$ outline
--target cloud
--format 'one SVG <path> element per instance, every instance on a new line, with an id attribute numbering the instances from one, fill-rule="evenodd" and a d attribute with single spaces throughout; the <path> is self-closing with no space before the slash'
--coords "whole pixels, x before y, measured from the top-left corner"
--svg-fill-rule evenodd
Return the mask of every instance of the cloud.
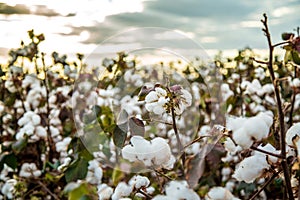
<path id="1" fill-rule="evenodd" d="M 0 3 L 0 14 L 11 15 L 15 14 L 24 15 L 31 15 L 29 14 L 45 16 L 49 17 L 58 16 L 59 16 L 59 13 L 58 13 L 52 9 L 47 8 L 47 6 L 43 5 L 37 5 L 31 6 L 29 7 L 23 4 L 21 4 L 9 5 L 4 3 Z"/>
<path id="2" fill-rule="evenodd" d="M 20 4 L 14 5 L 16 6 L 11 6 L 4 3 L 0 3 L 0 13 L 3 14 L 9 15 L 14 14 L 30 14 L 30 12 L 29 8 L 24 5 Z"/>

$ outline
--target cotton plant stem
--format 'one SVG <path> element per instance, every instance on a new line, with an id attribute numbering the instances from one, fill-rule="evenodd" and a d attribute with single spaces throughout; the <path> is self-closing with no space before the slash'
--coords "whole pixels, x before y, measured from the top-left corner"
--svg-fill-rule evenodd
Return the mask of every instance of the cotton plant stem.
<path id="1" fill-rule="evenodd" d="M 295 99 L 296 95 L 296 90 L 297 89 L 293 88 L 293 92 L 291 102 L 291 107 L 289 119 L 289 126 L 291 127 L 293 124 L 293 114 L 295 101 L 296 97 Z M 298 67 L 294 66 L 294 78 L 298 77 L 297 68 Z"/>
<path id="2" fill-rule="evenodd" d="M 47 69 L 44 58 L 44 54 L 42 52 L 42 57 L 43 71 L 45 76 L 43 82 L 44 85 L 46 90 L 46 111 L 47 117 L 46 121 L 47 131 L 46 148 L 45 155 L 46 159 L 45 157 L 44 167 L 46 167 L 46 163 L 48 162 L 50 158 L 50 154 L 53 143 L 51 136 L 50 126 L 50 122 L 49 118 L 50 112 L 49 93 L 48 82 Z M 50 149 L 47 149 L 48 148 Z"/>
<path id="3" fill-rule="evenodd" d="M 280 97 L 280 93 L 275 76 L 273 68 L 273 51 L 275 46 L 273 45 L 272 44 L 271 37 L 268 26 L 267 21 L 267 15 L 265 14 L 262 16 L 265 18 L 260 21 L 262 22 L 264 26 L 263 31 L 264 32 L 268 42 L 269 52 L 269 58 L 267 66 L 270 73 L 271 78 L 274 88 L 275 97 L 277 102 L 277 106 L 279 122 L 280 132 L 280 143 L 281 155 L 283 159 L 281 163 L 283 169 L 285 182 L 287 191 L 288 193 L 289 199 L 292 200 L 294 199 L 291 184 L 289 169 L 286 158 L 286 152 L 285 133 L 284 114 L 283 114 L 281 98 Z"/>
<path id="4" fill-rule="evenodd" d="M 182 153 L 181 157 L 182 163 L 182 171 L 184 175 L 184 170 L 185 158 L 185 154 L 183 146 L 180 139 L 176 123 L 175 114 L 174 107 L 172 107 L 171 109 L 172 119 L 173 124 L 172 122 L 172 124 L 176 138 L 178 145 L 179 153 Z"/>

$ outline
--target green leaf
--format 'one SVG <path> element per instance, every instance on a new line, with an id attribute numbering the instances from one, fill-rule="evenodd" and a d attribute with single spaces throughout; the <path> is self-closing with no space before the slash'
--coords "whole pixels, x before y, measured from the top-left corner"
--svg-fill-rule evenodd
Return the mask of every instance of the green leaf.
<path id="1" fill-rule="evenodd" d="M 122 125 L 118 126 L 119 125 L 116 125 L 114 130 L 113 133 L 113 141 L 116 146 L 120 148 L 122 148 L 125 142 L 127 134 L 127 132 L 125 132 L 122 128 L 121 129 Z"/>
<path id="2" fill-rule="evenodd" d="M 79 159 L 75 162 L 67 169 L 65 173 L 65 177 L 67 182 L 76 181 L 76 180 L 85 178 L 88 170 L 88 162 L 85 158 L 81 157 L 79 157 Z"/>
<path id="3" fill-rule="evenodd" d="M 14 169 L 18 168 L 17 167 L 18 161 L 17 163 L 17 158 L 14 153 L 11 153 L 7 154 L 2 154 L 0 158 L 0 170 L 1 172 L 4 167 L 4 163 L 5 164 L 11 168 Z"/>
<path id="4" fill-rule="evenodd" d="M 131 135 L 137 135 L 144 136 L 145 132 L 145 126 L 143 122 L 143 121 L 135 117 L 131 117 L 129 120 L 129 124 Z"/>
<path id="5" fill-rule="evenodd" d="M 293 61 L 295 64 L 300 65 L 300 58 L 299 54 L 296 50 L 292 50 L 291 53 Z"/>
<path id="6" fill-rule="evenodd" d="M 112 175 L 112 177 L 113 185 L 117 186 L 116 185 L 124 178 L 124 173 L 118 168 L 114 168 Z"/>
<path id="7" fill-rule="evenodd" d="M 66 186 L 68 187 L 65 187 L 64 191 L 68 193 L 68 200 L 85 200 L 90 199 L 87 195 L 90 193 L 88 185 L 85 183 L 81 183 L 83 184 L 78 185 L 75 183 L 71 183 Z"/>
<path id="8" fill-rule="evenodd" d="M 295 36 L 293 35 L 295 34 L 291 33 L 284 32 L 284 34 L 283 32 L 281 36 L 282 40 L 288 40 L 293 37 Z"/>
<path id="9" fill-rule="evenodd" d="M 284 63 L 286 63 L 290 61 L 292 61 L 292 59 L 291 50 L 286 50 L 284 58 Z"/>

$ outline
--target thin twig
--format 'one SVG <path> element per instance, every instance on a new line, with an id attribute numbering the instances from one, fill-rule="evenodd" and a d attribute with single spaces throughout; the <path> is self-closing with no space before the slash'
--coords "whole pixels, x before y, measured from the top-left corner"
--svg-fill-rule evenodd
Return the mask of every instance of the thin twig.
<path id="1" fill-rule="evenodd" d="M 152 199 L 153 197 L 147 193 L 145 192 L 141 189 L 139 189 L 138 192 L 142 194 L 147 198 L 145 199 Z"/>
<path id="2" fill-rule="evenodd" d="M 285 42 L 281 42 L 273 45 L 273 48 L 284 44 L 288 44 L 292 42 L 289 41 L 283 41 Z"/>
<path id="3" fill-rule="evenodd" d="M 275 75 L 273 67 L 273 54 L 274 46 L 272 45 L 271 36 L 269 31 L 267 19 L 267 15 L 265 14 L 262 16 L 265 18 L 260 21 L 262 22 L 264 26 L 263 31 L 264 32 L 268 42 L 269 50 L 269 59 L 268 68 L 274 88 L 275 96 L 276 97 L 278 114 L 280 131 L 280 148 L 282 157 L 284 158 L 282 162 L 281 162 L 284 174 L 285 181 L 286 185 L 286 188 L 288 192 L 289 199 L 293 200 L 294 199 L 291 185 L 289 169 L 286 159 L 286 153 L 285 132 L 284 115 L 283 113 L 281 100 L 280 96 L 280 92 L 277 84 L 275 80 Z"/>
<path id="4" fill-rule="evenodd" d="M 154 119 L 156 120 L 152 119 L 143 119 L 144 121 L 149 122 L 154 122 L 163 123 L 163 124 L 172 126 L 174 124 L 170 123 L 160 120 L 158 120 Z"/>
<path id="5" fill-rule="evenodd" d="M 155 169 L 153 169 L 155 173 L 156 173 L 168 179 L 169 180 L 174 180 L 174 179 L 170 177 L 163 173 L 162 173 Z"/>
<path id="6" fill-rule="evenodd" d="M 270 179 L 266 182 L 265 182 L 261 188 L 256 192 L 255 192 L 251 198 L 248 200 L 254 200 L 267 186 L 272 182 L 274 178 L 276 178 L 281 171 L 277 171 L 279 172 L 274 173 Z"/>
<path id="7" fill-rule="evenodd" d="M 55 200 L 59 200 L 58 196 L 50 191 L 41 181 L 36 182 L 48 193 L 49 193 L 49 195 L 53 197 Z"/>
<path id="8" fill-rule="evenodd" d="M 284 158 L 283 158 L 281 154 L 277 154 L 264 150 L 259 148 L 252 145 L 250 148 L 253 150 L 261 152 L 266 154 L 272 156 L 282 159 L 286 159 Z"/>
<path id="9" fill-rule="evenodd" d="M 258 63 L 268 65 L 268 62 L 264 61 L 262 61 L 258 60 L 253 57 L 252 60 Z"/>

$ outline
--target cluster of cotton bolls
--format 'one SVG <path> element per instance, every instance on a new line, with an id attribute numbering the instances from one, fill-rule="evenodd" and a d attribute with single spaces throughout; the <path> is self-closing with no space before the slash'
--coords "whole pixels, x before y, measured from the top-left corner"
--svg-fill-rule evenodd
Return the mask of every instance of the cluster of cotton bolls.
<path id="1" fill-rule="evenodd" d="M 37 114 L 32 111 L 27 111 L 18 121 L 18 125 L 21 127 L 19 131 L 17 132 L 16 137 L 17 140 L 20 140 L 25 138 L 25 136 L 28 136 L 31 141 L 37 141 L 41 138 L 45 138 L 47 137 L 47 133 L 46 129 L 42 126 L 41 125 L 41 117 Z"/>
<path id="2" fill-rule="evenodd" d="M 36 109 L 40 104 L 42 99 L 46 97 L 46 87 L 41 85 L 41 81 L 34 75 L 26 75 L 22 83 L 22 88 L 26 89 L 27 88 L 29 87 L 30 89 L 27 95 L 26 96 L 26 100 L 33 109 Z"/>
<path id="3" fill-rule="evenodd" d="M 172 101 L 171 100 L 166 89 L 160 87 L 156 87 L 146 95 L 145 100 L 145 108 L 150 112 L 152 112 L 157 115 L 161 115 L 165 113 L 166 111 L 170 113 L 171 113 L 171 109 L 174 109 L 175 114 L 177 115 L 181 115 L 187 107 L 191 106 L 192 102 L 192 96 L 189 92 L 178 85 L 175 85 L 170 87 L 169 92 L 171 92 L 173 100 L 173 108 L 171 108 L 168 104 Z"/>
<path id="4" fill-rule="evenodd" d="M 133 136 L 130 141 L 130 144 L 126 145 L 122 150 L 122 157 L 130 162 L 141 162 L 147 167 L 159 167 L 167 169 L 172 169 L 175 162 L 175 159 L 168 144 L 165 139 L 161 138 L 162 137 L 157 137 L 149 141 L 140 136 Z"/>
<path id="5" fill-rule="evenodd" d="M 190 189 L 186 181 L 171 181 L 165 185 L 165 191 L 166 195 L 158 195 L 153 198 L 153 200 L 179 200 L 183 199 L 188 200 L 200 200 L 200 198 L 194 190 Z"/>
<path id="6" fill-rule="evenodd" d="M 97 191 L 99 199 L 104 200 L 110 200 L 108 199 L 116 200 L 125 199 L 129 196 L 134 192 L 136 197 L 146 197 L 139 191 L 142 191 L 147 194 L 151 194 L 154 192 L 154 188 L 150 186 L 150 182 L 148 178 L 144 176 L 136 175 L 130 179 L 128 183 L 124 182 L 119 182 L 117 186 L 116 186 L 114 190 L 113 188 L 104 183 L 99 183 L 97 187 Z"/>

